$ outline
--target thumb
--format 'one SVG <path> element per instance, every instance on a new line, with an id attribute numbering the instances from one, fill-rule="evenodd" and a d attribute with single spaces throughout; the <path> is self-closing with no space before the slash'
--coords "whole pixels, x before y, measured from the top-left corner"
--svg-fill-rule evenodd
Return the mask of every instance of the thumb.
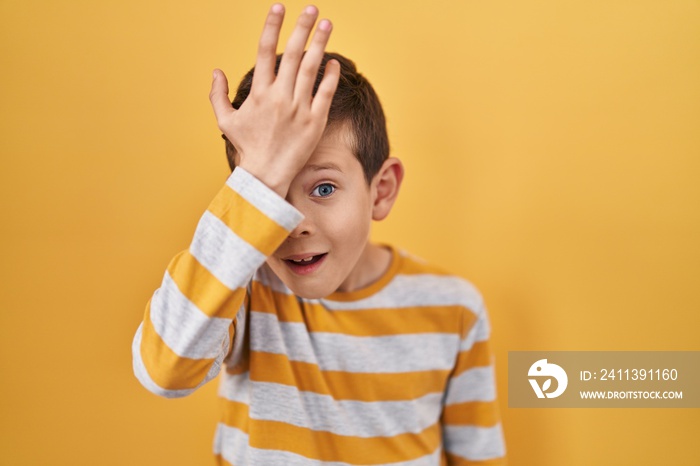
<path id="1" fill-rule="evenodd" d="M 213 78 L 212 85 L 209 97 L 216 118 L 219 123 L 228 115 L 234 111 L 228 96 L 229 89 L 227 79 L 223 71 L 216 69 L 213 72 Z"/>

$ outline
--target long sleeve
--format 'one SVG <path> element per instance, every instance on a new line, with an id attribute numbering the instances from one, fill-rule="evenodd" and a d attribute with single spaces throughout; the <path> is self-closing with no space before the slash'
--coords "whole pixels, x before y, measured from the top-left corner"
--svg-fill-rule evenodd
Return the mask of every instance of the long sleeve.
<path id="1" fill-rule="evenodd" d="M 134 373 L 143 386 L 154 393 L 167 397 L 178 397 L 188 395 L 217 375 L 235 337 L 239 312 L 245 311 L 246 288 L 254 273 L 277 248 L 302 219 L 301 213 L 241 167 L 235 169 L 200 219 L 190 247 L 173 258 L 167 268 L 161 285 L 155 292 L 146 307 L 144 318 L 133 340 L 132 349 Z"/>
<path id="2" fill-rule="evenodd" d="M 479 297 L 479 305 L 474 312 L 465 311 L 464 333 L 460 341 L 460 351 L 457 358 L 457 362 L 448 385 L 442 419 L 443 429 L 443 438 L 447 461 L 450 466 L 506 465 L 505 448 L 497 400 L 493 359 L 489 343 L 490 329 L 487 312 Z"/>

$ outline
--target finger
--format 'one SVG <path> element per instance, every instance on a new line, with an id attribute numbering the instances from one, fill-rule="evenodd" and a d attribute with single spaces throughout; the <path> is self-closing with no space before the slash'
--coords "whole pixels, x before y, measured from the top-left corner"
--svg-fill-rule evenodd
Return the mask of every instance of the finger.
<path id="1" fill-rule="evenodd" d="M 271 84 L 275 78 L 274 71 L 276 63 L 276 53 L 280 32 L 284 17 L 284 5 L 277 3 L 270 8 L 259 42 L 258 51 L 253 79 L 253 85 L 263 86 Z"/>
<path id="2" fill-rule="evenodd" d="M 312 113 L 320 116 L 322 115 L 327 118 L 328 112 L 339 81 L 340 73 L 340 64 L 337 60 L 333 59 L 326 62 L 325 72 L 318 89 L 312 101 Z"/>
<path id="3" fill-rule="evenodd" d="M 292 93 L 295 83 L 297 74 L 306 43 L 318 15 L 318 9 L 311 5 L 306 7 L 299 17 L 295 28 L 286 45 L 283 56 L 277 76 L 277 80 Z"/>
<path id="4" fill-rule="evenodd" d="M 229 90 L 227 78 L 221 70 L 216 69 L 213 73 L 213 79 L 210 94 L 210 100 L 216 118 L 220 128 L 222 123 L 226 118 L 229 115 L 235 111 L 232 106 L 228 96 Z"/>
<path id="5" fill-rule="evenodd" d="M 332 29 L 332 25 L 329 20 L 324 19 L 319 22 L 315 32 L 310 46 L 302 60 L 297 78 L 295 89 L 295 99 L 304 99 L 310 101 L 313 87 L 317 78 L 318 71 L 324 55 L 325 48 L 328 42 Z"/>

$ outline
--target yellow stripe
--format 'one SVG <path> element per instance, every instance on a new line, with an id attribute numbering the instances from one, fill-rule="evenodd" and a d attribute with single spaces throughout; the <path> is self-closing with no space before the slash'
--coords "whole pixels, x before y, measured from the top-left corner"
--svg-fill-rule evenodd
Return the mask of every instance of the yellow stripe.
<path id="1" fill-rule="evenodd" d="M 377 309 L 357 311 L 329 311 L 318 305 L 307 307 L 306 321 L 311 331 L 338 333 L 357 336 L 380 336 L 425 333 L 447 333 L 460 335 L 461 308 L 457 306 L 446 307 L 413 307 L 397 309 Z"/>
<path id="2" fill-rule="evenodd" d="M 168 266 L 168 272 L 177 285 L 179 290 L 205 314 L 210 317 L 218 317 L 234 319 L 243 300 L 246 292 L 245 288 L 239 288 L 235 290 L 231 290 L 223 284 L 215 277 L 193 256 L 188 251 L 184 251 L 173 258 Z"/>
<path id="3" fill-rule="evenodd" d="M 451 425 L 468 425 L 480 427 L 494 427 L 500 420 L 499 407 L 496 401 L 484 402 L 475 401 L 471 402 L 467 402 L 450 405 L 444 408 L 442 420 L 444 424 Z"/>
<path id="4" fill-rule="evenodd" d="M 498 458 L 481 461 L 471 461 L 449 453 L 445 453 L 448 460 L 448 464 L 451 466 L 507 466 L 507 461 L 505 457 Z"/>
<path id="5" fill-rule="evenodd" d="M 193 388 L 203 381 L 215 359 L 195 359 L 181 357 L 172 351 L 155 331 L 150 318 L 150 301 L 149 301 L 143 323 L 141 351 L 141 357 L 149 375 L 154 382 L 162 388 L 172 390 Z"/>
<path id="6" fill-rule="evenodd" d="M 372 437 L 366 438 L 340 435 L 322 431 L 316 431 L 275 421 L 251 420 L 250 425 L 251 434 L 249 443 L 255 448 L 289 451 L 306 457 L 322 461 L 369 465 L 381 464 L 412 460 L 433 453 L 441 441 L 439 424 L 435 424 L 419 433 L 409 433 L 388 437 Z"/>
<path id="7" fill-rule="evenodd" d="M 271 288 L 257 281 L 253 281 L 251 285 L 251 296 L 255 298 L 252 304 L 252 310 L 265 313 L 276 314 L 279 320 L 285 322 L 303 322 L 304 320 L 299 303 L 296 296 L 273 291 Z"/>
<path id="8" fill-rule="evenodd" d="M 221 466 L 235 466 L 231 463 L 230 463 L 224 459 L 222 455 L 215 455 L 215 457 L 216 465 Z"/>
<path id="9" fill-rule="evenodd" d="M 208 210 L 221 220 L 243 240 L 254 247 L 265 256 L 271 255 L 288 235 L 288 231 L 274 221 L 236 192 L 229 187 L 225 185 L 210 204 Z"/>
<path id="10" fill-rule="evenodd" d="M 249 430 L 249 422 L 251 421 L 249 417 L 249 408 L 246 404 L 221 398 L 223 405 L 223 410 L 224 416 L 221 422 L 230 427 L 234 427 L 248 434 Z"/>
<path id="11" fill-rule="evenodd" d="M 234 366 L 226 366 L 225 368 L 227 373 L 232 375 L 236 375 L 244 373 L 249 370 L 249 361 L 247 357 L 242 357 L 240 362 Z"/>
<path id="12" fill-rule="evenodd" d="M 457 362 L 454 371 L 454 377 L 466 371 L 475 367 L 483 367 L 491 365 L 491 354 L 489 342 L 490 341 L 486 340 L 485 341 L 477 342 L 473 344 L 470 350 L 460 352 L 458 355 Z"/>
<path id="13" fill-rule="evenodd" d="M 252 295 L 256 296 L 254 311 L 275 314 L 280 322 L 305 323 L 310 332 L 327 332 L 358 336 L 380 336 L 425 333 L 449 333 L 463 335 L 463 319 L 471 319 L 470 327 L 477 318 L 462 306 L 420 306 L 400 308 L 378 308 L 361 310 L 335 311 L 329 310 L 320 304 L 305 302 L 302 309 L 296 297 L 273 291 L 258 282 L 253 282 Z"/>
<path id="14" fill-rule="evenodd" d="M 269 382 L 298 387 L 298 390 L 333 396 L 336 400 L 379 401 L 401 401 L 412 400 L 428 394 L 444 392 L 450 371 L 423 371 L 400 373 L 351 373 L 336 371 L 321 371 L 317 365 L 303 362 L 291 361 L 284 355 L 259 352 L 251 352 L 251 380 L 258 382 Z"/>

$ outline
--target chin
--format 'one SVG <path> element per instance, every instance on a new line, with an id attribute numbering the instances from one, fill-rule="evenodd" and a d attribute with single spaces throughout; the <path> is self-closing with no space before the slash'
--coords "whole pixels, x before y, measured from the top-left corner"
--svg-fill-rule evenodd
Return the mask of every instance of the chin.
<path id="1" fill-rule="evenodd" d="M 332 284 L 321 284 L 317 285 L 293 283 L 289 283 L 283 279 L 283 283 L 297 296 L 306 299 L 321 299 L 326 297 L 335 292 L 337 288 L 332 286 Z"/>

